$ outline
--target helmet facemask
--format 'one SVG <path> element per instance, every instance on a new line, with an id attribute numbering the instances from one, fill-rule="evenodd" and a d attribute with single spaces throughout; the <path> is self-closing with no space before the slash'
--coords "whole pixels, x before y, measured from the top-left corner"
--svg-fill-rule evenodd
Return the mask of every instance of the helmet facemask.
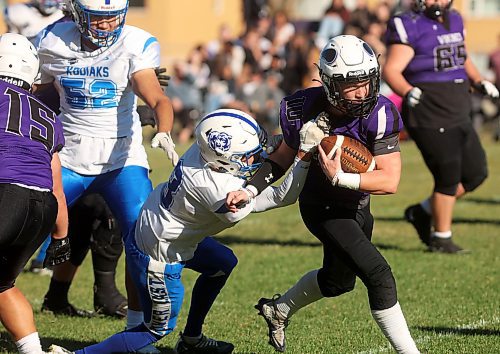
<path id="1" fill-rule="evenodd" d="M 99 4 L 104 2 L 101 0 L 72 0 L 70 9 L 74 19 L 77 24 L 80 31 L 84 37 L 98 47 L 108 47 L 115 43 L 121 33 L 125 23 L 125 19 L 128 8 L 128 1 L 123 1 L 123 6 L 119 6 L 118 9 L 111 9 L 107 10 L 105 5 Z M 108 31 L 95 28 L 92 27 L 92 23 L 100 22 L 102 20 L 114 25 L 114 29 Z"/>
<path id="2" fill-rule="evenodd" d="M 426 16 L 431 19 L 436 20 L 440 17 L 444 17 L 448 14 L 447 13 L 451 7 L 453 0 L 449 0 L 448 4 L 446 6 L 442 7 L 437 3 L 435 3 L 431 5 L 430 6 L 426 5 L 425 0 L 416 0 L 415 6 L 416 4 L 417 11 L 421 12 Z"/>
<path id="3" fill-rule="evenodd" d="M 320 54 L 320 62 L 318 67 L 322 85 L 329 101 L 336 110 L 352 118 L 364 118 L 369 115 L 377 103 L 380 86 L 380 70 L 377 58 L 375 54 L 369 45 L 357 37 L 348 35 L 344 35 L 331 38 Z M 348 99 L 343 96 L 344 86 L 352 84 L 366 83 L 369 86 L 365 97 L 361 99 Z"/>

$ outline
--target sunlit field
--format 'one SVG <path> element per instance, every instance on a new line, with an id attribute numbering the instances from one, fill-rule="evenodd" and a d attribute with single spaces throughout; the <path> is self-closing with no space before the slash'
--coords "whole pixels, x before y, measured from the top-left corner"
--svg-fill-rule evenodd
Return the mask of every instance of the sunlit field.
<path id="1" fill-rule="evenodd" d="M 494 143 L 489 135 L 483 135 L 482 140 L 488 156 L 490 176 L 478 190 L 457 203 L 454 216 L 454 238 L 457 243 L 472 252 L 461 256 L 427 253 L 413 229 L 402 217 L 405 207 L 428 196 L 432 187 L 431 178 L 413 142 L 402 142 L 403 173 L 398 194 L 391 196 L 377 196 L 372 198 L 372 210 L 375 217 L 374 241 L 391 265 L 397 281 L 399 299 L 412 333 L 421 351 L 427 353 L 500 354 L 500 143 Z M 235 353 L 274 353 L 272 347 L 267 344 L 267 327 L 253 306 L 260 297 L 283 292 L 307 271 L 321 266 L 322 250 L 318 241 L 308 233 L 301 220 L 296 204 L 283 209 L 252 215 L 236 226 L 218 235 L 218 239 L 232 248 L 239 259 L 239 263 L 215 304 L 205 323 L 204 332 L 208 336 L 235 343 Z M 286 353 L 393 353 L 370 314 L 365 286 L 358 280 L 355 290 L 338 298 L 322 300 L 298 312 L 292 319 L 287 332 L 288 345 Z M 39 310 L 49 283 L 49 277 L 23 273 L 17 283 L 34 307 L 37 326 L 45 349 L 53 342 L 74 350 L 95 343 L 124 328 L 125 322 L 108 318 L 78 319 L 54 316 Z M 70 292 L 70 301 L 77 307 L 92 309 L 92 290 L 93 278 L 89 256 L 76 277 Z M 196 274 L 188 270 L 184 274 L 186 294 L 177 329 L 157 344 L 162 353 L 171 353 L 185 322 L 192 287 Z M 152 171 L 151 176 L 154 186 L 166 179 L 172 167 L 161 150 L 148 149 Z M 5 330 L 1 329 L 0 352 L 15 353 L 15 348 Z M 123 260 L 122 256 L 118 280 L 120 287 L 124 292 Z M 178 146 L 179 153 L 188 146 Z"/>

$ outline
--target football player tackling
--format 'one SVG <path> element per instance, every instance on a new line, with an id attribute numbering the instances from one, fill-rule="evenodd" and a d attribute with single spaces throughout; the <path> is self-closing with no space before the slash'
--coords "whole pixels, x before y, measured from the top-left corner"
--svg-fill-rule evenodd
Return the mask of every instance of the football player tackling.
<path id="1" fill-rule="evenodd" d="M 282 100 L 280 118 L 284 141 L 276 152 L 272 154 L 246 188 L 257 192 L 267 185 L 266 177 L 270 170 L 275 178 L 279 178 L 282 171 L 289 167 L 298 148 L 299 140 L 299 129 L 317 116 L 317 124 L 324 127 L 326 135 L 345 135 L 361 141 L 374 155 L 377 167 L 374 171 L 358 174 L 343 172 L 340 167 L 340 152 L 330 161 L 320 146 L 318 160 L 312 162 L 299 201 L 302 218 L 309 231 L 323 243 L 323 263 L 321 268 L 307 273 L 292 287 L 281 296 L 260 299 L 256 307 L 267 322 L 269 330 L 269 342 L 277 351 L 284 351 L 286 346 L 285 333 L 289 318 L 300 309 L 325 297 L 336 297 L 353 290 L 357 276 L 361 279 L 368 291 L 369 302 L 372 315 L 384 334 L 398 353 L 419 353 L 409 331 L 397 297 L 396 284 L 390 266 L 371 241 L 373 226 L 373 217 L 370 211 L 370 194 L 388 194 L 395 193 L 399 184 L 401 169 L 399 134 L 402 124 L 398 111 L 388 99 L 379 95 L 380 71 L 376 55 L 368 44 L 354 36 L 343 35 L 331 38 L 320 53 L 319 70 L 322 86 L 298 91 Z M 246 199 L 245 194 L 240 191 L 228 194 L 229 206 Z"/>
<path id="2" fill-rule="evenodd" d="M 126 237 L 125 246 L 127 259 L 134 282 L 139 291 L 145 319 L 142 325 L 115 335 L 98 344 L 77 351 L 77 353 L 95 353 L 132 352 L 158 340 L 172 331 L 175 327 L 184 294 L 181 276 L 183 268 L 188 268 L 200 273 L 192 292 L 191 304 L 186 325 L 175 348 L 177 353 L 231 353 L 234 348 L 233 344 L 208 338 L 202 332 L 202 325 L 212 305 L 237 263 L 237 258 L 230 249 L 209 236 L 233 226 L 251 212 L 259 212 L 291 204 L 296 201 L 308 171 L 311 154 L 324 135 L 314 122 L 307 123 L 301 130 L 300 146 L 291 170 L 280 186 L 266 188 L 257 198 L 252 198 L 235 212 L 228 210 L 225 204 L 227 192 L 238 189 L 249 195 L 243 184 L 259 170 L 262 163 L 262 148 L 259 137 L 260 128 L 254 119 L 242 111 L 228 109 L 215 111 L 202 118 L 195 131 L 196 141 L 182 157 L 167 182 L 158 185 L 146 201 L 140 213 L 135 230 Z M 51 346 L 54 353 L 66 352 L 61 347 Z"/>

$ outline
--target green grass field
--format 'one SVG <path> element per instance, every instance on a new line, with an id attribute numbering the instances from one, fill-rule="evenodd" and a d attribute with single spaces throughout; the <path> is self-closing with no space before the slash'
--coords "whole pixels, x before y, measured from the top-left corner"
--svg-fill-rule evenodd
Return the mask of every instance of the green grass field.
<path id="1" fill-rule="evenodd" d="M 488 156 L 490 177 L 478 190 L 457 203 L 454 218 L 454 235 L 456 243 L 470 250 L 471 254 L 457 255 L 433 254 L 426 252 L 411 226 L 402 219 L 404 207 L 428 196 L 431 190 L 431 177 L 413 143 L 402 143 L 404 169 L 398 193 L 392 196 L 376 196 L 372 198 L 372 210 L 375 217 L 374 241 L 391 265 L 398 284 L 399 299 L 412 333 L 421 351 L 427 353 L 500 354 L 500 144 L 493 143 L 489 135 L 482 138 Z M 322 259 L 322 250 L 317 240 L 309 234 L 303 225 L 296 205 L 279 210 L 252 215 L 233 228 L 225 231 L 217 237 L 232 248 L 239 259 L 239 264 L 215 304 L 205 324 L 204 331 L 209 336 L 233 342 L 236 348 L 234 353 L 273 353 L 272 347 L 267 344 L 267 328 L 262 318 L 257 316 L 253 306 L 260 297 L 283 292 L 307 271 L 319 267 Z M 294 316 L 288 329 L 288 353 L 393 353 L 370 314 L 365 286 L 358 280 L 355 290 L 338 298 L 322 300 L 302 310 Z M 125 322 L 101 317 L 88 320 L 59 317 L 40 312 L 41 303 L 49 283 L 49 278 L 31 274 L 21 274 L 17 283 L 33 305 L 38 328 L 44 348 L 54 342 L 73 350 L 99 341 L 114 333 L 123 329 Z M 75 306 L 92 309 L 92 274 L 90 257 L 88 257 L 74 282 L 70 292 L 70 300 Z M 177 329 L 158 344 L 163 353 L 170 353 L 185 322 L 192 287 L 196 274 L 188 270 L 184 274 L 186 294 Z M 151 176 L 155 185 L 167 178 L 171 169 L 170 163 L 161 152 L 148 150 L 153 171 Z M 0 329 L 0 352 L 15 353 L 15 348 L 4 329 Z M 118 282 L 123 291 L 123 256 Z M 179 147 L 180 152 L 187 147 Z"/>

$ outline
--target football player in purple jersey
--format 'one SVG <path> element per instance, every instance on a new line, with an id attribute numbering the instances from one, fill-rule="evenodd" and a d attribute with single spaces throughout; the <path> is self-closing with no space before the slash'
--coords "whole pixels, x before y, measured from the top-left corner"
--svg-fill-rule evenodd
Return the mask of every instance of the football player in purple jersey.
<path id="1" fill-rule="evenodd" d="M 290 317 L 300 309 L 325 297 L 336 297 L 353 290 L 358 276 L 367 288 L 371 312 L 374 319 L 398 353 L 419 353 L 409 331 L 397 297 L 396 284 L 390 266 L 371 241 L 373 226 L 373 217 L 370 211 L 370 194 L 391 194 L 396 192 L 400 180 L 401 166 L 399 142 L 399 133 L 403 125 L 397 109 L 386 97 L 379 95 L 380 71 L 377 56 L 369 45 L 355 36 L 342 35 L 330 39 L 320 54 L 319 69 L 322 86 L 304 89 L 284 98 L 281 103 L 280 120 L 284 141 L 277 150 L 272 154 L 246 188 L 257 194 L 268 184 L 280 177 L 291 164 L 299 145 L 299 130 L 305 123 L 314 119 L 324 130 L 325 135 L 344 135 L 357 139 L 367 146 L 374 156 L 377 168 L 371 172 L 357 174 L 342 172 L 340 165 L 340 151 L 330 161 L 320 146 L 318 160 L 312 163 L 299 199 L 301 216 L 308 230 L 323 243 L 323 263 L 320 269 L 310 271 L 281 296 L 260 299 L 256 307 L 267 322 L 269 330 L 269 343 L 278 351 L 285 351 L 285 331 Z M 229 194 L 227 198 L 228 207 L 233 208 L 247 198 L 241 190 Z"/>
<path id="2" fill-rule="evenodd" d="M 487 166 L 485 153 L 471 122 L 470 84 L 491 97 L 499 97 L 499 92 L 493 84 L 483 79 L 467 54 L 465 46 L 463 20 L 458 12 L 450 8 L 452 0 L 416 0 L 414 10 L 394 16 L 389 21 L 386 39 L 389 48 L 384 71 L 384 78 L 393 91 L 404 98 L 402 114 L 406 129 L 419 148 L 426 164 L 434 178 L 434 186 L 431 196 L 422 202 L 408 207 L 405 211 L 405 218 L 415 227 L 422 242 L 428 246 L 430 251 L 448 253 L 458 253 L 464 250 L 452 241 L 452 214 L 456 199 L 477 188 L 487 178 Z"/>
<path id="3" fill-rule="evenodd" d="M 52 237 L 44 263 L 49 266 L 61 263 L 69 259 L 70 251 L 67 238 L 68 222 L 65 197 L 62 189 L 61 166 L 58 154 L 64 144 L 62 126 L 54 113 L 29 92 L 38 73 L 39 65 L 37 51 L 27 38 L 18 34 L 8 33 L 0 36 L 0 221 L 0 321 L 12 336 L 20 353 L 43 353 L 30 304 L 15 284 L 16 279 L 30 258 L 43 241 L 48 233 L 52 231 Z"/>

